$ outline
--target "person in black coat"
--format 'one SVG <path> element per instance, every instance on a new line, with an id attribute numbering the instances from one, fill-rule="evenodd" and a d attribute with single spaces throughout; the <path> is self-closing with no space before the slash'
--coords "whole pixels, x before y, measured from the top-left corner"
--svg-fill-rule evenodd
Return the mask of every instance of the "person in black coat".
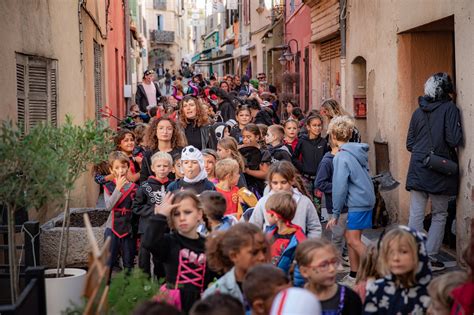
<path id="1" fill-rule="evenodd" d="M 432 209 L 432 222 L 428 233 L 427 250 L 432 259 L 433 270 L 439 270 L 444 269 L 444 264 L 433 259 L 432 255 L 437 254 L 443 239 L 448 207 L 449 197 L 457 195 L 458 189 L 459 173 L 448 175 L 437 172 L 424 165 L 424 161 L 432 149 L 431 142 L 433 145 L 435 154 L 444 157 L 457 163 L 457 157 L 456 148 L 462 144 L 463 138 L 459 111 L 449 95 L 455 92 L 451 79 L 446 73 L 437 73 L 429 78 L 425 84 L 425 95 L 418 98 L 419 106 L 412 115 L 407 136 L 406 146 L 411 155 L 406 184 L 406 188 L 410 193 L 410 213 L 408 225 L 418 231 L 423 231 L 424 212 L 428 199 L 431 199 Z"/>
<path id="2" fill-rule="evenodd" d="M 138 84 L 135 99 L 136 104 L 139 106 L 141 112 L 146 113 L 149 105 L 153 106 L 157 106 L 159 99 L 161 95 L 158 84 L 154 80 L 154 70 L 146 70 L 144 73 L 142 83 Z M 149 87 L 156 96 L 149 100 L 146 91 Z"/>
<path id="3" fill-rule="evenodd" d="M 218 105 L 217 109 L 216 116 L 217 117 L 216 122 L 222 122 L 224 123 L 231 119 L 235 120 L 236 105 L 232 100 L 231 96 L 227 92 L 220 88 L 212 87 L 209 95 L 216 95 L 218 101 Z"/>
<path id="4" fill-rule="evenodd" d="M 184 131 L 188 144 L 193 146 L 200 150 L 208 148 L 209 149 L 216 149 L 217 145 L 217 140 L 213 129 L 206 111 L 204 109 L 199 99 L 189 95 L 186 95 L 182 100 L 180 104 L 179 115 L 179 122 Z"/>

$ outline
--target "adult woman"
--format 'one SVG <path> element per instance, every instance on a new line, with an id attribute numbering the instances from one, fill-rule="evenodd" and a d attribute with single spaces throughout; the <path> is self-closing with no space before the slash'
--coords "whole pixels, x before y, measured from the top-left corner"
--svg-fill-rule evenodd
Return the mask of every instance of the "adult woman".
<path id="1" fill-rule="evenodd" d="M 179 122 L 184 131 L 188 144 L 193 146 L 200 150 L 207 148 L 216 149 L 217 143 L 215 135 L 210 126 L 207 112 L 201 104 L 200 100 L 192 96 L 186 95 L 181 102 L 179 112 Z"/>
<path id="2" fill-rule="evenodd" d="M 282 113 L 282 118 L 281 116 L 282 121 L 285 121 L 289 119 L 292 115 L 293 109 L 298 106 L 295 102 L 290 100 L 291 101 L 287 101 L 287 102 Z"/>
<path id="3" fill-rule="evenodd" d="M 333 99 L 329 99 L 324 101 L 321 105 L 320 111 L 320 115 L 326 118 L 327 120 L 327 125 L 329 125 L 330 121 L 335 117 L 343 116 L 348 115 L 342 108 L 338 102 Z M 359 143 L 361 142 L 361 138 L 359 130 L 354 126 L 354 128 L 352 132 L 352 136 L 350 137 L 349 142 L 355 142 Z M 329 144 L 329 136 L 325 137 L 327 138 Z"/>
<path id="4" fill-rule="evenodd" d="M 226 93 L 229 93 L 230 89 L 229 84 L 227 81 L 221 81 L 219 85 L 219 88 L 223 89 Z"/>
<path id="5" fill-rule="evenodd" d="M 158 151 L 167 152 L 173 156 L 181 152 L 181 149 L 187 145 L 187 142 L 182 132 L 175 122 L 172 119 L 165 116 L 152 120 L 145 136 L 146 141 L 149 149 L 144 152 L 140 177 L 140 183 L 153 174 L 151 170 L 151 156 Z M 171 172 L 169 176 L 173 176 Z"/>

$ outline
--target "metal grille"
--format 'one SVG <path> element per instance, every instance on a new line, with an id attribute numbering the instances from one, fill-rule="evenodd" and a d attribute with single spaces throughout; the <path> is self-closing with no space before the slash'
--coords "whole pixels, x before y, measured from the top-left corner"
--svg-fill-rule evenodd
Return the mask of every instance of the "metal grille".
<path id="1" fill-rule="evenodd" d="M 57 102 L 58 104 L 57 97 L 57 70 L 55 69 L 51 69 L 50 78 L 50 107 L 51 119 L 51 123 L 54 127 L 58 125 L 58 113 Z"/>

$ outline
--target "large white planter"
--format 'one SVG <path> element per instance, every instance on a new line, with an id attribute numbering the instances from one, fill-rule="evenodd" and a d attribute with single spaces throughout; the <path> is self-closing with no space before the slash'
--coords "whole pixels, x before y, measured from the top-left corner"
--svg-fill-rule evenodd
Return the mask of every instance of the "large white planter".
<path id="1" fill-rule="evenodd" d="M 73 304 L 80 305 L 82 302 L 82 296 L 85 284 L 86 275 L 86 271 L 82 269 L 70 268 L 65 268 L 65 275 L 74 275 L 69 277 L 59 278 L 46 278 L 45 281 L 46 290 L 47 310 L 48 315 L 60 315 L 65 309 Z M 56 273 L 56 269 L 49 269 L 45 271 L 45 275 Z"/>

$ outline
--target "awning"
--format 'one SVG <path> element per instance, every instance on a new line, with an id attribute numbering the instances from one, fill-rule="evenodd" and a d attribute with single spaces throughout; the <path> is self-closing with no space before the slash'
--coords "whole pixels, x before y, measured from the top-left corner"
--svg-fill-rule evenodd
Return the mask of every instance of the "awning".
<path id="1" fill-rule="evenodd" d="M 255 43 L 254 45 L 248 47 L 247 50 L 252 50 L 256 48 L 256 47 Z"/>
<path id="2" fill-rule="evenodd" d="M 221 47 L 231 44 L 234 44 L 235 40 L 235 38 L 228 38 L 230 39 L 226 39 L 220 46 Z"/>
<path id="3" fill-rule="evenodd" d="M 225 54 L 227 55 L 223 55 L 211 58 L 209 59 L 201 60 L 196 64 L 208 64 L 221 63 L 233 59 L 233 56 L 229 54 Z"/>

